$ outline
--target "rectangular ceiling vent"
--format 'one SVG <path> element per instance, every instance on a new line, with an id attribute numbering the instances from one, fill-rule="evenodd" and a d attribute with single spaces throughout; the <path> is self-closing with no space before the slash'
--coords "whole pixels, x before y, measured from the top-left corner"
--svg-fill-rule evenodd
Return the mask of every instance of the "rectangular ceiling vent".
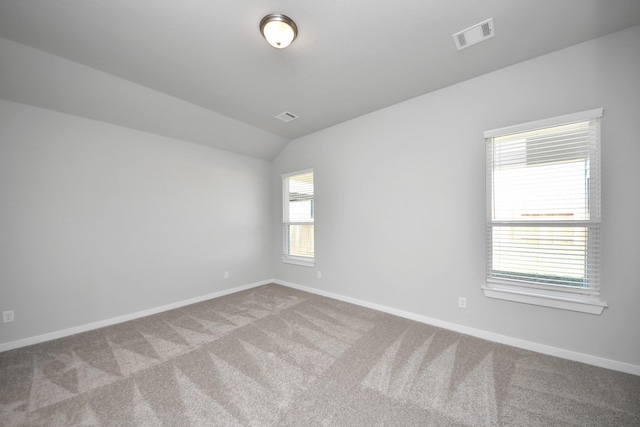
<path id="1" fill-rule="evenodd" d="M 298 118 L 298 116 L 290 112 L 284 112 L 274 117 L 286 123 L 290 122 Z"/>
<path id="2" fill-rule="evenodd" d="M 494 30 L 493 19 L 491 18 L 487 20 L 468 28 L 453 35 L 453 36 L 457 49 L 460 50 L 486 40 L 494 36 Z"/>

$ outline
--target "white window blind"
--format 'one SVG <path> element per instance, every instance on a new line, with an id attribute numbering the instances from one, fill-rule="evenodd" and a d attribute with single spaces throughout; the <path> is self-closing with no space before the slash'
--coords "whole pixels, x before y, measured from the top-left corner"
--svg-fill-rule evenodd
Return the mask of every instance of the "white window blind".
<path id="1" fill-rule="evenodd" d="M 313 266 L 315 254 L 314 245 L 314 218 L 315 214 L 314 189 L 314 174 L 312 169 L 291 174 L 283 175 L 283 261 L 300 265 Z"/>
<path id="2" fill-rule="evenodd" d="M 601 196 L 600 175 L 600 120 L 602 108 L 572 115 L 486 132 L 487 186 L 487 282 L 484 288 L 486 296 L 589 312 L 601 312 L 605 304 L 599 300 L 600 288 L 600 202 Z"/>

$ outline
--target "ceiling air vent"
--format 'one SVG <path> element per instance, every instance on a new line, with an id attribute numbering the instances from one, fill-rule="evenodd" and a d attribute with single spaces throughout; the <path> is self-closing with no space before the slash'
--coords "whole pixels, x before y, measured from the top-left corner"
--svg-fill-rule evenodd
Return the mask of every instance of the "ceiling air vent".
<path id="1" fill-rule="evenodd" d="M 274 117 L 286 123 L 290 122 L 298 118 L 298 116 L 290 112 L 284 112 Z"/>
<path id="2" fill-rule="evenodd" d="M 453 36 L 457 49 L 460 50 L 488 39 L 494 36 L 494 32 L 493 19 L 491 18 L 455 34 Z"/>

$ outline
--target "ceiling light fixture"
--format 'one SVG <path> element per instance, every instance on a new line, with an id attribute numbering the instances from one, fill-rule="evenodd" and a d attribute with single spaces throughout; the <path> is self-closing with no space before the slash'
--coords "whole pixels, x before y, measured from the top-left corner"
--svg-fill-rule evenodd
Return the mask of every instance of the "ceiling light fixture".
<path id="1" fill-rule="evenodd" d="M 294 21 L 285 15 L 281 14 L 269 14 L 262 19 L 260 23 L 260 30 L 263 35 L 269 44 L 274 47 L 280 49 L 285 48 L 297 37 L 297 27 Z"/>

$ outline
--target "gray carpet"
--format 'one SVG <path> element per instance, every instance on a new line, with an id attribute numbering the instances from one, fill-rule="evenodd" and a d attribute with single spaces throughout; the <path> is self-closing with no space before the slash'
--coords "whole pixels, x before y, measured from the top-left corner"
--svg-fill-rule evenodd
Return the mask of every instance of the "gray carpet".
<path id="1" fill-rule="evenodd" d="M 640 377 L 555 358 L 486 341 L 327 298 L 276 285 L 268 285 L 145 318 L 0 354 L 0 426 L 317 426 L 640 426 Z"/>

